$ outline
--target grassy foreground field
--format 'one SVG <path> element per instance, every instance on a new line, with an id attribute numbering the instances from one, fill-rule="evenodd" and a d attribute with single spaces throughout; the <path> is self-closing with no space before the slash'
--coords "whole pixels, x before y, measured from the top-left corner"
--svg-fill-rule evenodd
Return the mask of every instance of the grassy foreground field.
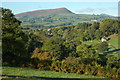
<path id="1" fill-rule="evenodd" d="M 29 68 L 15 67 L 2 67 L 2 76 L 3 74 L 2 78 L 5 80 L 6 79 L 7 80 L 9 77 L 9 80 L 12 79 L 10 80 L 14 80 L 16 77 L 16 80 L 20 79 L 18 80 L 25 80 L 23 79 L 27 80 L 24 78 L 27 78 L 29 80 L 39 80 L 37 79 L 42 80 L 90 80 L 91 78 L 91 80 L 95 79 L 99 80 L 97 79 L 104 79 L 104 77 L 99 77 L 88 75 L 83 75 L 72 73 L 57 72 L 53 71 L 45 70 L 35 69 Z M 23 78 L 21 79 L 18 78 Z M 13 78 L 10 78 L 11 77 Z"/>

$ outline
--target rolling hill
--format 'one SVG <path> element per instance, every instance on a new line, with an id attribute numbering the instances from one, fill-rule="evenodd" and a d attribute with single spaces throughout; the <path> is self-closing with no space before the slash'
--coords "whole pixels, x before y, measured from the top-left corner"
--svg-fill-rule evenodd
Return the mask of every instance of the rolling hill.
<path id="1" fill-rule="evenodd" d="M 99 21 L 100 21 L 106 18 L 114 18 L 113 16 L 105 15 L 96 15 L 92 14 L 94 15 L 86 14 L 76 14 L 65 8 L 56 8 L 58 9 L 53 9 L 39 10 L 27 12 L 22 13 L 18 14 L 15 15 L 15 16 L 18 20 L 22 21 L 22 26 L 29 28 L 48 28 L 61 26 L 72 25 L 76 25 L 83 22 Z"/>
<path id="2" fill-rule="evenodd" d="M 27 12 L 22 13 L 14 15 L 17 17 L 24 16 L 29 16 L 33 15 L 31 16 L 38 15 L 42 15 L 55 14 L 75 14 L 69 10 L 65 8 L 56 8 L 58 9 L 53 9 L 39 10 Z"/>

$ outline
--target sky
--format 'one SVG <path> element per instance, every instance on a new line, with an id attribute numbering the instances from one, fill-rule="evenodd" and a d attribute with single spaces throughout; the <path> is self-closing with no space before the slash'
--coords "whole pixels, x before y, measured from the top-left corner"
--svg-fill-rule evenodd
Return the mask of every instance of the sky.
<path id="1" fill-rule="evenodd" d="M 10 0 L 5 0 L 7 1 L 3 1 L 1 6 L 5 8 L 11 9 L 14 14 L 16 14 L 24 12 L 36 10 L 49 9 L 62 8 L 66 8 L 73 12 L 77 14 L 106 14 L 114 16 L 117 16 L 118 14 L 118 4 L 117 0 L 109 0 L 109 2 L 105 0 L 104 1 L 104 2 L 99 0 L 95 1 L 94 0 L 90 1 L 85 1 L 87 0 L 81 1 L 75 0 L 69 1 L 71 0 L 67 1 L 66 0 L 62 1 L 58 1 L 60 0 L 56 1 L 52 0 L 51 2 L 51 0 L 47 1 L 46 0 L 42 1 L 43 0 L 36 2 L 38 1 L 33 0 L 24 2 L 21 0 L 21 2 L 16 2 L 18 1 L 13 2 L 11 2 L 15 0 L 8 1 Z M 35 2 L 31 2 L 33 1 L 34 1 Z"/>
<path id="2" fill-rule="evenodd" d="M 4 2 L 118 2 L 120 0 L 1 0 Z"/>

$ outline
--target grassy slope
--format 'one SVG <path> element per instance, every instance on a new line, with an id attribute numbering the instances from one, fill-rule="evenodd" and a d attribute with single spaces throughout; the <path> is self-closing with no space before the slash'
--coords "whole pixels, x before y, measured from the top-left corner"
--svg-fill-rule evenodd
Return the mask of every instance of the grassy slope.
<path id="1" fill-rule="evenodd" d="M 108 43 L 112 44 L 114 47 L 111 46 L 109 46 L 109 53 L 114 53 L 114 52 L 117 52 L 115 50 L 118 49 L 118 35 L 115 34 L 115 35 L 112 35 L 108 37 L 111 38 L 108 42 Z M 93 44 L 100 43 L 101 41 L 100 40 L 86 41 L 86 42 L 83 42 L 83 44 L 87 44 L 87 45 L 93 45 Z M 114 47 L 116 47 L 114 48 Z M 117 48 L 115 49 L 115 48 Z"/>
<path id="2" fill-rule="evenodd" d="M 118 48 L 118 35 L 111 35 L 110 38 L 112 39 L 108 42 L 110 43 L 117 48 Z"/>
<path id="3" fill-rule="evenodd" d="M 110 43 L 117 48 L 118 48 L 118 36 L 113 36 L 115 37 L 109 37 L 111 38 L 108 42 Z M 85 44 L 91 45 L 96 43 L 100 43 L 102 41 L 98 40 L 93 40 L 91 41 L 87 41 L 82 43 Z"/>
<path id="4" fill-rule="evenodd" d="M 81 43 L 84 44 L 91 45 L 96 44 L 102 42 L 99 40 L 93 40 L 89 41 L 85 41 Z"/>
<path id="5" fill-rule="evenodd" d="M 51 71 L 45 70 L 47 71 L 43 70 L 28 68 L 14 67 L 2 67 L 3 76 L 4 75 L 8 75 L 23 76 L 28 76 L 28 77 L 32 76 L 41 77 L 56 78 L 102 78 L 104 77 L 99 77 L 88 75 L 82 75 L 73 73 L 69 73 L 59 72 Z"/>

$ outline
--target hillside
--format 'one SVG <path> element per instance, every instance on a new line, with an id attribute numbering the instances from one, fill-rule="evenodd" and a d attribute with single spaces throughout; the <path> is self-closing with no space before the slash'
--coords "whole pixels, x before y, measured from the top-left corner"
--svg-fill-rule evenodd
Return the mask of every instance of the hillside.
<path id="1" fill-rule="evenodd" d="M 24 20 L 23 27 L 27 24 L 32 23 L 27 26 L 31 28 L 33 27 L 34 29 L 24 30 L 21 29 L 20 21 L 16 19 L 9 9 L 2 9 L 2 42 L 2 53 L 3 51 L 2 58 L 2 65 L 3 65 L 2 69 L 3 73 L 2 72 L 1 76 L 6 77 L 17 77 L 15 78 L 22 77 L 30 78 L 37 77 L 52 78 L 52 80 L 58 80 L 62 78 L 84 78 L 80 76 L 82 75 L 90 75 L 102 77 L 107 77 L 110 79 L 120 79 L 120 58 L 119 53 L 120 55 L 120 49 L 118 45 L 119 40 L 118 39 L 120 28 L 119 29 L 120 22 L 119 20 L 111 19 L 107 19 L 101 20 L 106 17 L 104 17 L 99 15 L 87 15 L 83 14 L 81 17 L 81 15 L 73 14 L 57 14 L 33 16 L 29 16 L 26 20 L 24 16 Z M 70 26 L 63 26 L 61 24 L 62 23 L 67 23 L 67 21 L 72 21 L 67 25 L 71 25 Z M 32 22 L 25 23 L 28 19 Z M 76 25 L 72 25 L 73 24 L 77 23 L 77 22 L 81 24 Z M 72 73 L 77 73 L 74 75 L 79 75 L 74 77 Z M 37 28 L 45 28 L 45 27 L 48 29 L 36 29 Z M 28 68 L 35 68 L 35 71 L 30 69 Z M 49 29 L 46 27 L 54 27 L 56 28 L 49 28 Z M 57 26 L 52 26 L 52 24 Z M 92 78 L 87 76 L 86 76 L 88 78 Z M 79 22 L 83 21 L 83 23 Z M 65 74 L 69 74 L 65 76 Z M 63 27 L 57 27 L 61 26 Z M 46 25 L 45 23 L 46 20 Z M 90 21 L 92 22 L 87 22 Z M 43 26 L 40 25 L 42 24 Z M 27 68 L 22 68 L 25 67 Z"/>
<path id="2" fill-rule="evenodd" d="M 22 13 L 14 15 L 17 17 L 24 16 L 29 16 L 33 15 L 31 16 L 36 15 L 42 15 L 55 14 L 74 14 L 72 12 L 65 8 L 55 8 L 57 9 L 53 9 L 39 10 L 27 12 Z"/>
<path id="3" fill-rule="evenodd" d="M 54 9 L 40 10 L 28 12 L 17 14 L 15 15 L 18 20 L 22 21 L 22 26 L 32 28 L 48 28 L 61 26 L 72 25 L 76 25 L 83 22 L 88 22 L 93 21 L 91 22 L 96 21 L 100 21 L 106 18 L 114 18 L 113 16 L 105 15 L 96 15 L 92 14 L 94 15 L 84 14 L 75 14 L 69 10 L 65 8 L 57 8 L 59 9 Z"/>

